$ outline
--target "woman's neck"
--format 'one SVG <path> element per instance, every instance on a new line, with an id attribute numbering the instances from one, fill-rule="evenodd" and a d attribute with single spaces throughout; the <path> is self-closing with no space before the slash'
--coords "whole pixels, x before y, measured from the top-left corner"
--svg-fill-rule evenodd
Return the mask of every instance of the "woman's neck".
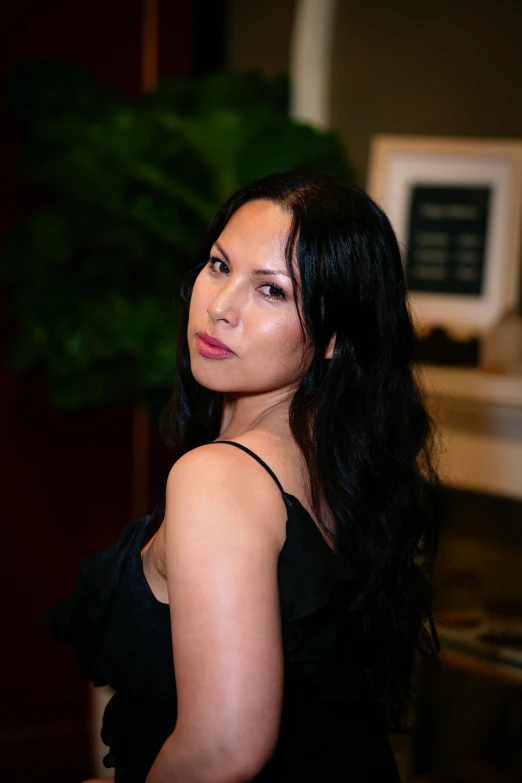
<path id="1" fill-rule="evenodd" d="M 222 439 L 239 437 L 246 432 L 259 428 L 275 432 L 279 435 L 285 437 L 290 433 L 289 422 L 289 411 L 291 398 L 289 391 L 285 389 L 258 394 L 239 394 L 231 395 L 225 394 L 223 408 L 219 438 Z"/>

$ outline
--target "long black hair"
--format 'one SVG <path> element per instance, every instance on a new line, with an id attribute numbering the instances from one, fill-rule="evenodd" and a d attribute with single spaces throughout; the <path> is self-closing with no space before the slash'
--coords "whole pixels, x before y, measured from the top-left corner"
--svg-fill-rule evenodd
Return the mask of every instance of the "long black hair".
<path id="1" fill-rule="evenodd" d="M 295 393 L 290 408 L 290 428 L 309 470 L 312 506 L 320 519 L 320 504 L 325 503 L 335 519 L 336 551 L 354 565 L 359 575 L 356 589 L 350 596 L 348 609 L 361 617 L 361 641 L 364 659 L 393 726 L 401 726 L 405 717 L 416 650 L 435 657 L 438 646 L 430 610 L 431 596 L 430 577 L 437 546 L 437 477 L 431 459 L 431 424 L 413 374 L 414 331 L 408 309 L 401 256 L 393 229 L 384 213 L 362 189 L 325 176 L 288 173 L 260 179 L 233 194 L 211 223 L 198 257 L 184 284 L 183 296 L 188 303 L 195 278 L 208 260 L 211 248 L 233 214 L 247 202 L 263 198 L 281 206 L 293 216 L 286 248 L 287 267 L 293 281 L 302 327 L 314 350 L 312 359 Z M 191 449 L 214 440 L 219 434 L 224 395 L 200 386 L 191 373 L 187 337 L 188 310 L 180 329 L 177 356 L 177 385 L 164 422 L 164 432 L 177 458 Z M 322 359 L 333 334 L 336 338 L 332 359 Z M 299 285 L 293 268 L 295 258 L 299 269 Z"/>

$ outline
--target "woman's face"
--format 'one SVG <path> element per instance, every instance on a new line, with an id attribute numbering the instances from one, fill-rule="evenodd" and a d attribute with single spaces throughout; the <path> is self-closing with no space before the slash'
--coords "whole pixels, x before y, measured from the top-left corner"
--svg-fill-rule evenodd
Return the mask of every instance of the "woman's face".
<path id="1" fill-rule="evenodd" d="M 292 282 L 288 274 L 285 257 L 285 246 L 291 223 L 291 215 L 275 204 L 265 199 L 246 203 L 235 212 L 211 249 L 210 260 L 196 278 L 190 303 L 188 337 L 192 373 L 199 383 L 209 389 L 222 392 L 259 393 L 295 388 L 303 373 L 303 353 L 305 345 L 294 297 Z M 213 345 L 212 341 L 220 341 L 229 350 Z"/>

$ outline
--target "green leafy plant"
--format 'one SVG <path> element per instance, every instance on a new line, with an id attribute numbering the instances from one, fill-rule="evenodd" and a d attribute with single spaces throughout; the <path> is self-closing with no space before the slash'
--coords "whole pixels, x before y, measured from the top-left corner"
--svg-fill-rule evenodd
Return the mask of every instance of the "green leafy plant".
<path id="1" fill-rule="evenodd" d="M 3 276 L 12 286 L 18 329 L 13 361 L 18 371 L 39 367 L 45 373 L 52 400 L 60 407 L 72 408 L 129 400 L 143 405 L 155 394 L 166 394 L 174 384 L 173 334 L 179 307 L 179 285 L 188 262 L 213 215 L 230 193 L 247 182 L 279 170 L 314 169 L 349 178 L 351 171 L 334 134 L 317 131 L 287 118 L 285 80 L 267 81 L 258 75 L 221 73 L 201 80 L 168 79 L 154 93 L 133 101 L 120 94 L 92 85 L 82 73 L 65 66 L 35 64 L 19 66 L 11 75 L 11 110 L 20 135 L 22 174 L 31 185 L 33 203 L 13 233 L 2 262 Z"/>

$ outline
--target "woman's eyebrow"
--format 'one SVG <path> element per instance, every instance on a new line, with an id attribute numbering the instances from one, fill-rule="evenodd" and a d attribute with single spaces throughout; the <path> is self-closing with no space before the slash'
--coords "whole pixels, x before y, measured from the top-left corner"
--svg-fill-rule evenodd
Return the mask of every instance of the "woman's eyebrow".
<path id="1" fill-rule="evenodd" d="M 275 275 L 284 276 L 290 278 L 290 276 L 287 272 L 280 270 L 275 270 L 267 268 L 263 269 L 253 270 L 252 274 L 257 276 L 270 275 Z M 231 263 L 228 255 L 221 245 L 217 241 L 213 244 L 220 252 L 228 263 Z"/>
<path id="2" fill-rule="evenodd" d="M 289 274 L 281 270 L 263 269 L 253 270 L 252 274 L 259 276 L 267 275 L 284 276 L 290 278 Z"/>

